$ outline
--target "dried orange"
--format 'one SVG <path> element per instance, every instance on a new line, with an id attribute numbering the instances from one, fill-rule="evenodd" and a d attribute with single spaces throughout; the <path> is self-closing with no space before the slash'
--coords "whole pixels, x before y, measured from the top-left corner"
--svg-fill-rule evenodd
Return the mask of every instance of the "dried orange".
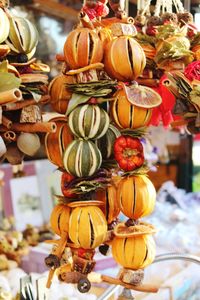
<path id="1" fill-rule="evenodd" d="M 104 205 L 103 201 L 93 200 L 86 200 L 84 201 L 75 201 L 68 203 L 68 206 L 72 208 L 78 207 L 93 206 L 99 206 Z"/>
<path id="2" fill-rule="evenodd" d="M 119 223 L 114 229 L 114 232 L 115 236 L 122 238 L 126 237 L 130 237 L 144 235 L 157 233 L 155 232 L 157 231 L 154 226 L 148 223 L 144 222 L 139 222 L 137 225 L 128 227 L 123 223 Z"/>
<path id="3" fill-rule="evenodd" d="M 130 103 L 139 107 L 148 108 L 153 108 L 158 106 L 162 103 L 162 99 L 160 95 L 155 91 L 152 89 L 148 87 L 135 84 L 128 86 L 127 86 L 124 84 L 122 84 L 122 85 L 127 97 L 127 99 Z"/>

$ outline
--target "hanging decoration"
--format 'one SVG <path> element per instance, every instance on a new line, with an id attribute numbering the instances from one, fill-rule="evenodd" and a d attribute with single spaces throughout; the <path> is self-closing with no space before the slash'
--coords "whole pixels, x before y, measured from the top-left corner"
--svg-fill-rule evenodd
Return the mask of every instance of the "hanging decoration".
<path id="1" fill-rule="evenodd" d="M 38 41 L 38 34 L 36 28 L 30 21 L 25 18 L 16 16 L 11 13 L 8 7 L 10 2 L 1 0 L 0 5 L 0 82 L 0 126 L 1 148 L 0 152 L 1 160 L 6 159 L 12 165 L 18 165 L 20 169 L 25 155 L 30 156 L 34 156 L 40 148 L 41 142 L 41 137 L 40 133 L 53 132 L 56 130 L 56 124 L 53 122 L 44 122 L 42 117 L 41 106 L 49 101 L 48 90 L 48 78 L 47 73 L 50 71 L 48 66 L 37 61 L 34 57 Z"/>
<path id="2" fill-rule="evenodd" d="M 62 74 L 56 77 L 50 84 L 49 90 L 51 99 L 52 108 L 56 111 L 63 114 L 62 120 L 57 121 L 57 133 L 46 133 L 45 145 L 48 158 L 62 171 L 61 188 L 63 195 L 57 195 L 58 203 L 53 210 L 51 216 L 52 230 L 61 238 L 47 242 L 54 244 L 52 250 L 45 261 L 50 270 L 46 287 L 50 287 L 55 270 L 59 280 L 68 283 L 76 283 L 79 291 L 83 293 L 88 292 L 92 282 L 106 282 L 139 291 L 156 292 L 158 287 L 142 284 L 143 274 L 143 269 L 153 262 L 155 255 L 155 244 L 152 235 L 157 231 L 153 226 L 139 219 L 150 214 L 154 208 L 156 197 L 155 188 L 147 176 L 148 168 L 146 167 L 143 146 L 141 138 L 145 136 L 146 128 L 149 124 L 153 109 L 161 104 L 162 100 L 159 94 L 150 87 L 143 86 L 136 82 L 139 76 L 143 75 L 146 65 L 146 54 L 143 48 L 136 39 L 137 31 L 133 24 L 134 19 L 127 16 L 124 10 L 124 1 L 115 1 L 110 0 L 109 4 L 115 15 L 111 18 L 104 18 L 108 13 L 107 1 L 85 1 L 79 16 L 80 21 L 76 28 L 70 32 L 64 45 L 63 56 L 58 56 L 59 60 L 63 62 Z M 95 265 L 95 254 L 98 248 L 102 255 L 106 254 L 111 246 L 113 258 L 122 266 L 120 275 L 117 279 L 93 272 Z M 126 223 L 119 223 L 118 216 L 121 211 L 127 218 Z"/>
<path id="3" fill-rule="evenodd" d="M 194 23 L 192 14 L 184 10 L 183 4 L 178 0 L 164 1 L 158 0 L 155 6 L 154 15 L 150 17 L 146 6 L 138 12 L 138 16 L 147 18 L 141 27 L 141 29 L 136 38 L 142 47 L 146 55 L 147 60 L 147 64 L 142 76 L 138 81 L 142 84 L 151 86 L 162 96 L 162 104 L 153 110 L 153 115 L 150 123 L 157 126 L 161 120 L 165 127 L 170 124 L 175 127 L 185 126 L 187 132 L 194 134 L 199 133 L 200 120 L 199 99 L 199 84 L 200 80 L 199 73 L 199 52 L 200 36 Z"/>
<path id="4" fill-rule="evenodd" d="M 161 121 L 164 126 L 168 126 L 178 116 L 173 114 L 173 110 L 176 100 L 174 94 L 167 88 L 165 84 L 167 72 L 179 71 L 183 72 L 185 67 L 195 59 L 198 55 L 198 38 L 197 29 L 194 23 L 192 14 L 184 10 L 183 3 L 179 0 L 172 0 L 170 1 L 158 0 L 155 5 L 155 9 L 152 16 L 149 12 L 149 8 L 151 1 L 147 1 L 146 5 L 138 9 L 138 14 L 136 18 L 136 25 L 139 32 L 136 37 L 137 40 L 142 47 L 146 55 L 147 61 L 145 71 L 142 76 L 138 81 L 141 84 L 147 85 L 152 87 L 159 93 L 162 98 L 162 104 L 153 110 L 153 115 L 150 123 L 157 126 Z"/>

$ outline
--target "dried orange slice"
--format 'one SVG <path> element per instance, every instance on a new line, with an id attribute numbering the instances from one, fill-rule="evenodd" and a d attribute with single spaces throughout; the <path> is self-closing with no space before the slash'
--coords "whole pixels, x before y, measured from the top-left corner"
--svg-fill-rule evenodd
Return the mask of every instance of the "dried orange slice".
<path id="1" fill-rule="evenodd" d="M 72 208 L 78 207 L 89 206 L 98 206 L 103 205 L 105 204 L 101 201 L 91 200 L 87 200 L 83 201 L 76 201 L 68 203 L 67 205 Z"/>
<path id="2" fill-rule="evenodd" d="M 128 227 L 124 223 L 120 223 L 114 228 L 114 232 L 115 236 L 122 238 L 128 237 L 139 236 L 143 235 L 152 234 L 156 233 L 156 230 L 154 226 L 148 223 L 144 222 L 140 222 L 136 225 Z"/>
<path id="3" fill-rule="evenodd" d="M 14 63 L 9 63 L 12 65 L 17 67 L 17 66 L 21 67 L 22 66 L 28 66 L 34 63 L 35 63 L 36 59 L 37 58 L 32 58 L 32 59 L 24 63 L 16 63 L 18 62 Z"/>
<path id="4" fill-rule="evenodd" d="M 29 66 L 33 69 L 32 70 L 36 71 L 49 72 L 50 72 L 50 67 L 48 65 L 41 63 L 37 63 L 35 62 L 33 63 Z"/>
<path id="5" fill-rule="evenodd" d="M 126 94 L 127 99 L 130 103 L 139 107 L 148 108 L 153 108 L 158 106 L 162 103 L 162 99 L 160 95 L 152 89 L 148 87 L 135 84 L 128 86 L 122 83 L 122 86 Z"/>

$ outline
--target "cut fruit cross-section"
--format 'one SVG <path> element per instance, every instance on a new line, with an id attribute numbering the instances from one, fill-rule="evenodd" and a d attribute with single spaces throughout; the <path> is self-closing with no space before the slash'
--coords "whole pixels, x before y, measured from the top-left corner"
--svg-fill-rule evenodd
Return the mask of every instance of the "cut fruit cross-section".
<path id="1" fill-rule="evenodd" d="M 148 108 L 153 108 L 158 106 L 162 103 L 162 99 L 160 95 L 152 89 L 145 86 L 138 85 L 137 83 L 129 86 L 126 86 L 126 85 L 122 83 L 122 86 L 126 94 L 127 98 L 127 99 L 130 103 L 139 107 Z"/>

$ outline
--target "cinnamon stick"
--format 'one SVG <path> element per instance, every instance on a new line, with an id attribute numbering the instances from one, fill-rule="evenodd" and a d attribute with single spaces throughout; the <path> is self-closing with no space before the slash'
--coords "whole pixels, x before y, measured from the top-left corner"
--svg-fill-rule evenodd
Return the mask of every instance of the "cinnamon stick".
<path id="1" fill-rule="evenodd" d="M 22 92 L 18 89 L 16 88 L 8 91 L 0 92 L 0 105 L 5 104 L 9 102 L 15 102 L 21 100 L 22 100 Z"/>
<path id="2" fill-rule="evenodd" d="M 18 110 L 24 108 L 24 107 L 36 104 L 36 101 L 35 99 L 27 99 L 29 100 L 24 100 L 19 102 L 11 103 L 9 103 L 5 105 L 3 105 L 3 110 L 5 111 L 9 111 Z M 48 103 L 49 99 L 50 101 L 50 96 L 48 95 L 44 95 L 46 96 L 42 96 L 40 100 L 37 103 Z"/>
<path id="3" fill-rule="evenodd" d="M 139 285 L 137 286 L 130 284 L 125 283 L 120 280 L 116 278 L 113 278 L 109 276 L 103 275 L 101 275 L 102 282 L 103 281 L 111 284 L 120 285 L 128 289 L 131 289 L 137 291 L 151 293 L 157 293 L 159 288 L 157 287 L 159 286 L 151 285 Z"/>
<path id="4" fill-rule="evenodd" d="M 63 253 L 67 243 L 67 240 L 68 234 L 64 232 L 61 237 L 59 241 L 58 242 L 56 249 L 56 250 L 53 254 L 57 256 L 60 260 Z M 55 272 L 55 268 L 51 268 L 49 272 L 48 279 L 46 284 L 46 288 L 50 288 L 51 286 L 52 280 Z"/>
<path id="5" fill-rule="evenodd" d="M 12 121 L 6 117 L 4 116 L 2 116 L 2 123 L 6 128 L 10 129 L 12 125 Z"/>
<path id="6" fill-rule="evenodd" d="M 79 18 L 83 26 L 83 27 L 91 29 L 94 29 L 94 25 L 93 24 L 86 13 L 82 11 L 81 11 L 79 15 Z"/>
<path id="7" fill-rule="evenodd" d="M 114 23 L 119 23 L 134 24 L 134 19 L 135 18 L 131 17 L 120 18 L 113 17 L 111 18 L 102 19 L 101 21 L 97 21 L 93 22 L 93 26 L 96 27 L 102 26 L 107 27 L 111 26 Z"/>
<path id="8" fill-rule="evenodd" d="M 137 80 L 138 84 L 139 84 L 151 87 L 157 87 L 159 83 L 159 80 L 157 79 L 153 79 L 143 78 L 145 79 L 141 78 L 137 78 Z"/>
<path id="9" fill-rule="evenodd" d="M 180 119 L 182 120 L 177 120 L 170 123 L 171 127 L 172 127 L 175 128 L 173 127 L 183 126 L 188 124 L 189 120 Z"/>
<path id="10" fill-rule="evenodd" d="M 15 132 L 13 131 L 6 131 L 3 135 L 5 140 L 9 141 L 7 142 L 12 142 L 17 140 L 17 136 Z"/>
<path id="11" fill-rule="evenodd" d="M 28 123 L 13 123 L 11 127 L 12 130 L 18 132 L 26 132 L 30 133 L 39 132 L 44 132 L 48 133 L 55 132 L 57 127 L 55 122 L 39 122 L 37 123 L 32 124 Z"/>

